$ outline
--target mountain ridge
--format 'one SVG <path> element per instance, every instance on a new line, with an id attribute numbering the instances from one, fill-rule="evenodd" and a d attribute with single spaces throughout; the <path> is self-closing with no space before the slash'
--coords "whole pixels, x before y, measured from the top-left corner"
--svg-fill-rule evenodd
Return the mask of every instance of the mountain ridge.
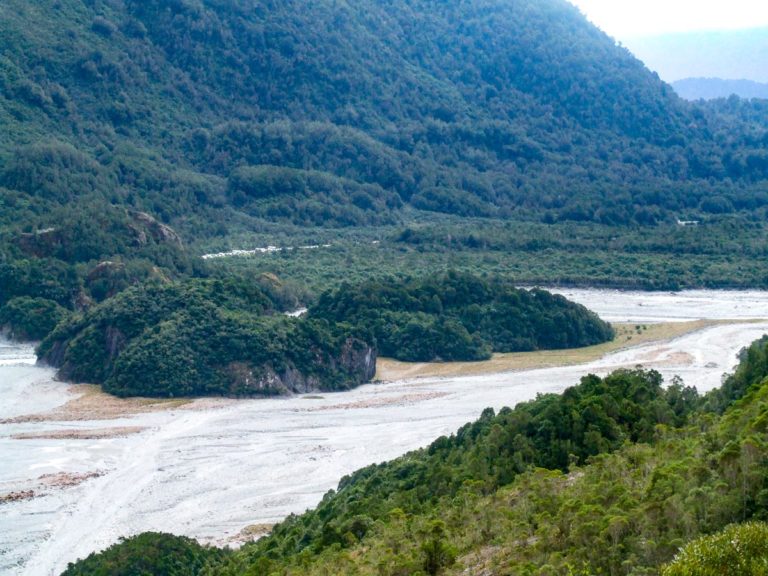
<path id="1" fill-rule="evenodd" d="M 659 73 L 662 79 L 672 82 L 688 77 L 742 78 L 764 83 L 768 81 L 768 72 L 762 64 L 768 56 L 768 27 L 760 26 L 754 28 L 727 30 L 702 30 L 629 38 L 625 42 L 628 48 L 651 69 Z"/>
<path id="2" fill-rule="evenodd" d="M 680 96 L 688 100 L 727 98 L 733 95 L 743 99 L 759 98 L 764 99 L 768 98 L 768 84 L 745 79 L 703 78 L 684 78 L 671 83 L 673 87 Z"/>
<path id="3" fill-rule="evenodd" d="M 493 0 L 448 4 L 417 0 L 349 4 L 328 2 L 305 4 L 300 11 L 288 2 L 188 2 L 164 0 L 80 3 L 76 0 L 11 1 L 3 10 L 9 34 L 2 50 L 0 125 L 14 136 L 0 152 L 5 171 L 37 150 L 56 150 L 64 140 L 83 156 L 72 168 L 101 173 L 94 184 L 71 186 L 76 197 L 94 191 L 114 203 L 130 202 L 169 221 L 187 212 L 228 204 L 225 191 L 233 171 L 246 164 L 315 170 L 398 193 L 400 200 L 422 210 L 476 215 L 539 218 L 546 209 L 563 219 L 595 219 L 596 205 L 608 198 L 622 207 L 621 223 L 637 221 L 633 205 L 671 209 L 640 196 L 643 186 L 673 186 L 677 204 L 712 177 L 717 184 L 705 194 L 733 194 L 733 185 L 723 179 L 730 154 L 747 146 L 741 140 L 724 147 L 714 140 L 711 115 L 687 104 L 622 47 L 587 22 L 575 8 L 561 0 L 500 2 Z M 294 213 L 315 212 L 317 221 L 338 202 L 319 193 L 318 205 L 299 195 L 288 219 L 303 223 Z M 370 163 L 387 165 L 390 176 L 364 168 Z M 0 174 L 0 184 L 19 190 L 11 176 Z M 33 33 L 29 22 L 41 18 L 47 25 Z M 749 178 L 765 178 L 765 170 L 750 168 Z M 329 136 L 340 144 L 330 153 L 325 150 Z M 31 193 L 40 182 L 32 182 L 21 190 Z M 251 215 L 269 219 L 269 208 Z"/>

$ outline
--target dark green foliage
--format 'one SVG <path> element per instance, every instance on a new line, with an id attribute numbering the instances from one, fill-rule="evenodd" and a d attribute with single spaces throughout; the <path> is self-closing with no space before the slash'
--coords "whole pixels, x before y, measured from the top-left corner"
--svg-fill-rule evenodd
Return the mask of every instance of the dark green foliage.
<path id="1" fill-rule="evenodd" d="M 33 298 L 22 296 L 10 300 L 0 307 L 0 327 L 8 331 L 9 335 L 16 340 L 23 340 L 34 341 L 43 339 L 55 328 L 58 323 L 68 316 L 67 310 L 55 302 L 44 298 Z"/>
<path id="2" fill-rule="evenodd" d="M 667 225 L 679 218 L 712 221 L 731 217 L 741 239 L 747 223 L 763 223 L 768 203 L 765 139 L 768 111 L 764 103 L 730 99 L 700 106 L 685 103 L 627 52 L 595 28 L 564 0 L 483 0 L 447 5 L 420 0 L 366 1 L 348 5 L 325 1 L 283 5 L 237 2 L 7 0 L 0 47 L 0 175 L 0 304 L 13 296 L 44 297 L 79 311 L 133 284 L 152 278 L 206 275 L 177 242 L 136 230 L 135 214 L 151 214 L 157 224 L 172 224 L 188 242 L 246 231 L 299 234 L 298 226 L 377 226 L 436 217 L 435 212 L 543 223 L 583 222 L 614 227 Z M 717 246 L 681 274 L 656 251 L 649 258 L 653 267 L 637 276 L 608 266 L 596 270 L 576 261 L 572 270 L 547 276 L 563 283 L 604 282 L 666 289 L 690 284 L 765 285 L 768 274 L 731 260 L 733 235 L 723 234 Z M 680 253 L 675 242 L 667 242 L 664 255 Z M 446 327 L 422 325 L 428 335 Z"/>
<path id="3" fill-rule="evenodd" d="M 186 251 L 175 231 L 144 212 L 114 207 L 98 199 L 82 199 L 61 206 L 45 204 L 47 208 L 24 224 L 10 223 L 0 229 L 0 305 L 11 298 L 23 296 L 50 299 L 71 310 L 86 308 L 95 301 L 101 301 L 132 285 L 148 280 L 166 280 L 171 277 L 206 274 L 204 264 Z"/>
<path id="4" fill-rule="evenodd" d="M 267 230 L 247 237 L 247 241 L 220 239 L 205 243 L 205 252 L 218 252 L 230 249 L 274 244 L 279 246 L 330 245 L 319 249 L 306 250 L 296 249 L 250 258 L 224 258 L 207 261 L 213 271 L 253 275 L 262 272 L 276 275 L 293 288 L 305 288 L 301 300 L 309 304 L 319 294 L 346 281 L 352 284 L 394 276 L 399 277 L 440 274 L 448 270 L 507 278 L 522 286 L 574 286 L 653 290 L 768 287 L 768 230 L 761 224 L 733 218 L 693 226 L 665 225 L 654 228 L 618 228 L 593 224 L 575 223 L 551 225 L 481 219 L 431 216 L 428 221 L 390 229 L 319 230 L 315 229 Z"/>
<path id="5" fill-rule="evenodd" d="M 453 5 L 409 0 L 355 3 L 303 2 L 295 6 L 237 2 L 182 2 L 167 0 L 80 3 L 74 0 L 9 0 L 0 50 L 0 126 L 8 136 L 0 147 L 0 186 L 59 203 L 90 195 L 150 212 L 166 221 L 242 201 L 235 185 L 244 166 L 268 166 L 301 171 L 315 197 L 274 197 L 245 208 L 253 216 L 303 224 L 364 225 L 391 221 L 402 202 L 423 210 L 460 214 L 647 225 L 682 214 L 765 213 L 765 202 L 742 201 L 758 197 L 768 174 L 762 143 L 766 126 L 765 104 L 737 100 L 703 106 L 684 102 L 627 51 L 591 25 L 564 0 L 477 0 Z M 227 179 L 234 194 L 224 195 Z"/>
<path id="6" fill-rule="evenodd" d="M 68 379 L 102 384 L 105 390 L 121 396 L 140 395 L 148 396 L 237 395 L 267 395 L 316 389 L 331 390 L 348 388 L 370 379 L 375 369 L 375 357 L 368 346 L 339 327 L 320 321 L 290 318 L 275 313 L 274 304 L 256 282 L 229 280 L 196 280 L 167 284 L 149 284 L 128 289 L 86 313 L 62 324 L 41 343 L 37 353 L 42 359 L 60 368 L 60 375 Z"/>
<path id="7" fill-rule="evenodd" d="M 399 196 L 382 188 L 378 185 L 363 184 L 326 173 L 262 165 L 238 168 L 230 175 L 228 195 L 233 205 L 250 214 L 271 220 L 308 225 L 332 227 L 392 223 L 391 210 L 400 207 L 401 203 Z"/>
<path id="8" fill-rule="evenodd" d="M 739 355 L 740 362 L 734 373 L 725 378 L 721 387 L 714 390 L 705 396 L 705 407 L 711 410 L 722 413 L 735 402 L 739 400 L 747 394 L 751 388 L 760 385 L 768 375 L 768 334 L 742 350 Z"/>
<path id="9" fill-rule="evenodd" d="M 82 281 L 74 267 L 58 259 L 46 258 L 24 258 L 7 262 L 0 260 L 0 303 L 4 304 L 15 297 L 23 297 L 42 298 L 56 302 L 65 307 L 72 307 L 81 289 Z"/>
<path id="10" fill-rule="evenodd" d="M 40 142 L 17 150 L 0 175 L 0 185 L 23 192 L 47 200 L 51 200 L 62 204 L 80 197 L 96 193 L 105 194 L 114 183 L 109 181 L 105 168 L 86 154 L 76 149 L 70 144 L 53 140 Z"/>
<path id="11" fill-rule="evenodd" d="M 329 540 L 327 533 L 343 534 L 347 523 L 355 516 L 364 514 L 374 520 L 383 519 L 395 507 L 409 514 L 426 513 L 442 498 L 452 499 L 463 487 L 473 483 L 484 493 L 490 493 L 513 481 L 516 476 L 533 466 L 566 470 L 571 465 L 585 462 L 592 456 L 618 449 L 626 442 L 652 442 L 657 424 L 682 425 L 698 404 L 696 390 L 675 384 L 664 391 L 661 376 L 655 371 L 623 370 L 602 378 L 592 375 L 584 377 L 579 385 L 568 389 L 561 395 L 545 395 L 511 409 L 504 407 L 497 416 L 492 409 L 485 410 L 479 420 L 463 427 L 454 435 L 438 439 L 426 449 L 408 454 L 391 462 L 362 469 L 341 480 L 337 492 L 327 494 L 317 509 L 298 517 L 292 517 L 276 527 L 271 536 L 253 545 L 253 552 L 271 557 L 289 557 L 305 549 L 317 552 L 334 543 L 345 545 L 341 536 Z"/>
<path id="12" fill-rule="evenodd" d="M 456 558 L 456 552 L 446 541 L 446 527 L 443 521 L 435 521 L 430 527 L 430 538 L 422 544 L 422 550 L 424 554 L 423 566 L 426 573 L 432 576 L 442 573 L 444 568 L 453 564 Z"/>
<path id="13" fill-rule="evenodd" d="M 490 357 L 491 352 L 505 352 L 570 348 L 595 344 L 612 339 L 614 334 L 610 326 L 582 306 L 540 289 L 523 290 L 499 279 L 484 279 L 473 275 L 452 272 L 418 279 L 399 280 L 391 279 L 368 281 L 356 286 L 344 283 L 337 291 L 324 293 L 310 310 L 309 316 L 335 322 L 347 322 L 370 332 L 376 340 L 382 355 L 410 361 L 455 360 L 481 360 Z"/>
<path id="14" fill-rule="evenodd" d="M 760 522 L 751 522 L 739 525 L 733 525 L 716 534 L 697 539 L 683 547 L 672 562 L 661 569 L 661 576 L 765 576 L 768 572 L 768 525 Z"/>
<path id="15" fill-rule="evenodd" d="M 161 533 L 148 532 L 121 541 L 98 554 L 92 554 L 84 560 L 69 565 L 62 576 L 198 576 L 205 566 L 216 563 L 229 555 L 228 551 L 202 546 L 193 539 Z"/>

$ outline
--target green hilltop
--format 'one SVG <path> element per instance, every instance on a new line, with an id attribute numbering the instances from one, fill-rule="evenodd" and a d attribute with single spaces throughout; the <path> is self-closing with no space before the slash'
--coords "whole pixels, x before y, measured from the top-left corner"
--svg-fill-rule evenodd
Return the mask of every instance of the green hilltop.
<path id="1" fill-rule="evenodd" d="M 52 207 L 90 197 L 143 210 L 167 222 L 204 210 L 230 208 L 257 218 L 302 224 L 344 226 L 392 221 L 401 207 L 461 215 L 649 224 L 679 212 L 711 214 L 766 208 L 765 105 L 742 102 L 734 115 L 686 103 L 620 45 L 588 23 L 574 7 L 562 0 L 478 0 L 471 2 L 390 1 L 386 2 L 268 2 L 176 0 L 133 1 L 9 0 L 2 8 L 3 38 L 0 42 L 0 126 L 4 133 L 0 185 Z"/>

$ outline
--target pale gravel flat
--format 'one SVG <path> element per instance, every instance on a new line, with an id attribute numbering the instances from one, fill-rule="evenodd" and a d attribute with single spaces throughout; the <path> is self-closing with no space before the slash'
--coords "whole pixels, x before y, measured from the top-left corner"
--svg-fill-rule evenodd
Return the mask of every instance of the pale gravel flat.
<path id="1" fill-rule="evenodd" d="M 501 408 L 546 392 L 559 392 L 589 372 L 604 374 L 618 367 L 642 365 L 659 369 L 667 378 L 677 375 L 704 391 L 719 385 L 722 373 L 731 369 L 741 348 L 768 331 L 768 321 L 717 325 L 672 340 L 628 348 L 583 365 L 468 377 L 423 379 L 364 386 L 349 392 L 280 399 L 228 401 L 202 401 L 193 409 L 182 407 L 131 415 L 117 414 L 113 420 L 73 421 L 54 426 L 72 431 L 127 427 L 146 428 L 129 436 L 94 439 L 10 439 L 11 434 L 34 434 L 52 430 L 51 422 L 21 422 L 0 424 L 0 486 L 23 482 L 49 474 L 102 474 L 72 486 L 51 491 L 42 497 L 5 503 L 0 510 L 0 573 L 36 576 L 60 573 L 68 562 L 109 545 L 121 537 L 148 530 L 170 531 L 210 542 L 230 542 L 249 526 L 265 526 L 312 506 L 347 473 L 370 463 L 383 461 L 424 445 L 476 418 L 485 407 Z M 596 290 L 562 291 L 613 321 L 682 321 L 695 319 L 742 320 L 768 317 L 768 292 L 701 291 L 676 294 L 632 293 Z M 44 412 L 72 400 L 65 385 L 53 382 L 51 370 L 0 366 L 0 418 L 33 412 L 38 394 Z"/>

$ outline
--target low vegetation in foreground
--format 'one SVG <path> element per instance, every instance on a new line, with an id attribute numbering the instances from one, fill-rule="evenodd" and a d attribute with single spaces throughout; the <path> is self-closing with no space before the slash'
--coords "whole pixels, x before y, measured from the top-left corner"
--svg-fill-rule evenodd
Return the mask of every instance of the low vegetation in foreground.
<path id="1" fill-rule="evenodd" d="M 621 370 L 603 378 L 590 375 L 561 395 L 544 395 L 510 409 L 484 411 L 480 419 L 422 449 L 387 463 L 370 466 L 342 479 L 337 490 L 328 492 L 316 509 L 280 522 L 268 536 L 233 552 L 209 548 L 202 566 L 181 563 L 173 570 L 154 574 L 249 575 L 345 574 L 352 575 L 472 574 L 521 575 L 663 574 L 667 576 L 710 574 L 745 574 L 764 565 L 767 556 L 764 541 L 768 508 L 768 337 L 743 352 L 739 368 L 716 390 L 703 397 L 676 381 L 663 388 L 661 376 L 652 370 Z M 120 573 L 144 547 L 135 538 L 69 566 L 65 576 L 100 574 L 106 565 Z M 178 537 L 155 534 L 146 537 L 149 550 Z"/>

